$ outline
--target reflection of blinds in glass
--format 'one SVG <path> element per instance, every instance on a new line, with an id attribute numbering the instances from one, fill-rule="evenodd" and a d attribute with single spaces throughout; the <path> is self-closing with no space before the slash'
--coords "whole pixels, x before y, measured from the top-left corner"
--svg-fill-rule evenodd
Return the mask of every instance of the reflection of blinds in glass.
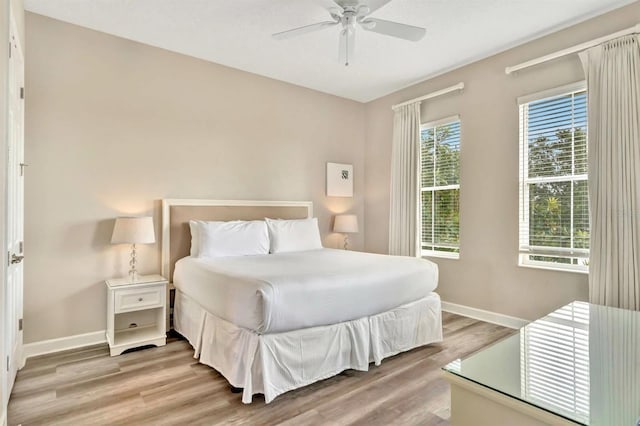
<path id="1" fill-rule="evenodd" d="M 591 371 L 591 411 L 590 426 L 627 425 L 635 425 L 640 417 L 640 312 L 592 305 L 590 311 L 590 362 L 593 367 Z"/>
<path id="2" fill-rule="evenodd" d="M 462 370 L 462 361 L 461 359 L 457 359 L 447 364 L 446 368 L 451 371 L 454 371 L 460 373 Z"/>
<path id="3" fill-rule="evenodd" d="M 588 303 L 575 302 L 556 311 L 548 316 L 529 325 L 521 333 L 521 389 L 523 396 L 532 403 L 570 416 L 588 422 L 589 418 L 589 337 L 588 332 L 589 312 Z"/>

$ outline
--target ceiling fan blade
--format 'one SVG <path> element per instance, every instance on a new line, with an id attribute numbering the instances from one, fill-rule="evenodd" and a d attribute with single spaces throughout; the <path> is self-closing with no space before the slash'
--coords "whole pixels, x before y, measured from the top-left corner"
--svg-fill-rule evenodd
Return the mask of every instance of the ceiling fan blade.
<path id="1" fill-rule="evenodd" d="M 352 28 L 345 28 L 340 32 L 339 49 L 339 57 L 340 63 L 344 64 L 345 66 L 349 66 L 354 59 L 355 45 L 355 30 Z"/>
<path id="2" fill-rule="evenodd" d="M 426 32 L 425 28 L 389 21 L 373 18 L 367 18 L 360 22 L 363 29 L 374 32 L 386 35 L 413 41 L 418 41 L 423 38 Z"/>
<path id="3" fill-rule="evenodd" d="M 324 21 L 321 22 L 305 26 L 289 30 L 273 34 L 272 37 L 278 40 L 286 39 L 308 33 L 320 30 L 329 27 L 334 26 L 339 24 L 335 21 Z"/>

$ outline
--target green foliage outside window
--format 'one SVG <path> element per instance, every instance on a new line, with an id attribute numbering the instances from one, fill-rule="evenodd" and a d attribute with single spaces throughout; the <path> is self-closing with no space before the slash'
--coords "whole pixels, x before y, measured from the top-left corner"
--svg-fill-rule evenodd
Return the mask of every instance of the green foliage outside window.
<path id="1" fill-rule="evenodd" d="M 587 177 L 586 92 L 579 92 L 562 97 L 542 100 L 529 105 L 525 119 L 528 120 L 527 173 L 525 184 L 528 189 L 528 216 L 529 246 L 571 249 L 589 249 L 589 215 Z M 567 255 L 531 255 L 530 260 L 558 263 L 586 265 L 586 259 Z"/>
<path id="2" fill-rule="evenodd" d="M 457 121 L 443 126 L 423 128 L 421 132 L 421 177 L 422 201 L 421 205 L 422 223 L 422 248 L 425 250 L 457 253 L 459 249 L 459 215 L 460 123 Z"/>

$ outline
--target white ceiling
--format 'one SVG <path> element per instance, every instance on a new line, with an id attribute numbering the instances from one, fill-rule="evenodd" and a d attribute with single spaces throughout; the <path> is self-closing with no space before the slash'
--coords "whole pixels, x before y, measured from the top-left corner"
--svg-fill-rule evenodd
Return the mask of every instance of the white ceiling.
<path id="1" fill-rule="evenodd" d="M 25 8 L 30 11 L 74 24 L 269 77 L 354 100 L 367 102 L 442 72 L 491 55 L 545 34 L 635 1 L 631 0 L 393 0 L 371 16 L 428 28 L 426 36 L 417 44 L 369 32 L 357 31 L 354 60 L 348 68 L 338 62 L 338 28 L 334 27 L 288 40 L 278 41 L 270 37 L 272 33 L 329 19 L 328 13 L 313 0 L 25 0 Z"/>

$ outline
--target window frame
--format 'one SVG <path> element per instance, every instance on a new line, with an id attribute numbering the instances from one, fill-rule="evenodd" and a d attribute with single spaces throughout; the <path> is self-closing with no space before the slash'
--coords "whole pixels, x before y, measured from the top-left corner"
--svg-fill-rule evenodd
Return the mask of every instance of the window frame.
<path id="1" fill-rule="evenodd" d="M 417 224 L 418 225 L 417 234 L 418 245 L 420 257 L 432 257 L 459 260 L 461 247 L 460 240 L 460 234 L 457 247 L 458 252 L 452 252 L 424 249 L 422 239 L 422 193 L 428 191 L 435 195 L 436 191 L 440 191 L 456 189 L 460 192 L 461 184 L 461 178 L 459 178 L 458 184 L 440 186 L 422 187 L 422 163 L 421 146 L 418 151 L 419 158 L 417 164 L 418 193 L 417 196 L 418 217 Z M 450 124 L 456 123 L 460 123 L 459 151 L 461 154 L 462 140 L 462 125 L 460 115 L 450 116 L 420 124 L 420 134 L 424 129 L 435 128 Z M 434 205 L 436 196 L 432 196 L 432 212 L 435 212 Z M 432 219 L 432 228 L 435 218 L 435 214 Z M 459 175 L 462 167 L 459 163 Z M 431 246 L 436 247 L 436 243 Z M 420 139 L 420 144 L 422 143 L 422 139 Z"/>
<path id="2" fill-rule="evenodd" d="M 577 182 L 588 182 L 588 173 L 545 177 L 528 177 L 528 164 L 529 158 L 527 121 L 523 116 L 523 107 L 530 103 L 538 101 L 567 95 L 582 91 L 587 92 L 587 85 L 585 79 L 573 83 L 531 94 L 517 99 L 519 122 L 519 134 L 518 139 L 519 147 L 519 179 L 518 246 L 518 266 L 531 268 L 588 274 L 589 270 L 588 265 L 581 265 L 535 260 L 528 258 L 535 254 L 545 256 L 544 247 L 539 247 L 540 251 L 531 251 L 536 246 L 531 246 L 527 243 L 528 251 L 523 246 L 523 240 L 529 240 L 529 185 L 538 183 L 557 182 L 570 182 L 572 186 Z M 590 249 L 558 248 L 549 252 L 554 252 L 554 256 L 561 257 L 556 253 L 566 251 L 568 258 L 572 254 L 582 255 L 588 259 Z M 573 219 L 573 202 L 571 208 L 571 216 Z M 575 157 L 571 160 L 575 162 Z"/>

